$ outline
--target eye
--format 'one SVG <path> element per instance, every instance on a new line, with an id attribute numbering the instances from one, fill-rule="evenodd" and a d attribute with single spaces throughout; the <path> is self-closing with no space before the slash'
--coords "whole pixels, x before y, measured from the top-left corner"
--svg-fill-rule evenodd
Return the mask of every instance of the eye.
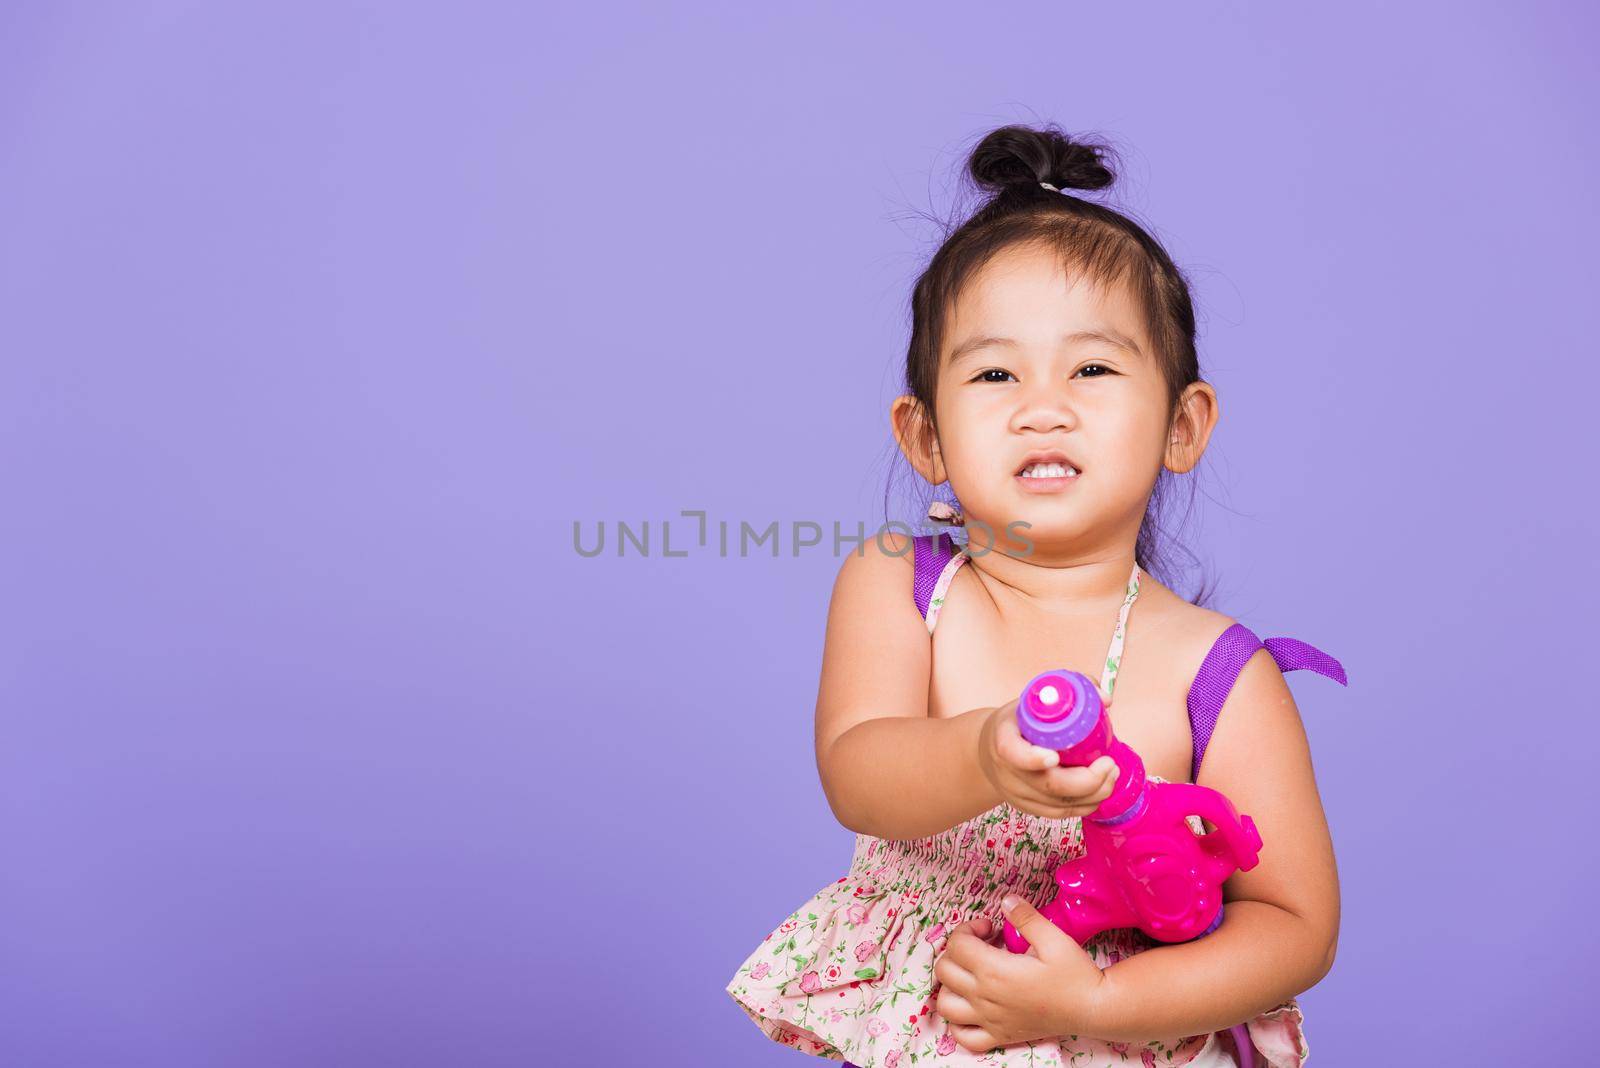
<path id="1" fill-rule="evenodd" d="M 995 368 L 991 368 L 980 372 L 969 381 L 976 382 L 980 381 L 991 382 L 1003 381 L 1003 379 L 985 377 L 991 375 L 998 375 L 1013 377 L 1010 372 Z M 1081 374 L 1093 368 L 1103 372 L 1102 374 L 1091 375 L 1087 377 L 1102 377 L 1106 374 L 1115 374 L 1107 366 L 1096 363 L 1090 363 L 1081 368 L 1078 373 Z"/>

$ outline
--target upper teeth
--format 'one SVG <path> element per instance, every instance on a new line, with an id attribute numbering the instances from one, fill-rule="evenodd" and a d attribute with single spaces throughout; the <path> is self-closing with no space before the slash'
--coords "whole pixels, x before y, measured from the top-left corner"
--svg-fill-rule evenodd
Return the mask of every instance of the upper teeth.
<path id="1" fill-rule="evenodd" d="M 1021 477 L 1074 477 L 1079 474 L 1078 470 L 1068 465 L 1054 462 L 1031 464 L 1021 472 Z"/>

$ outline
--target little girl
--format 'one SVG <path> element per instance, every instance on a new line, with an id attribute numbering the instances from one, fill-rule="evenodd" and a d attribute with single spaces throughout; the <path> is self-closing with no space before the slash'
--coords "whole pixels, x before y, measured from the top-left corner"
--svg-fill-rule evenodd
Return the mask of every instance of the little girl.
<path id="1" fill-rule="evenodd" d="M 1007 126 L 987 135 L 967 163 L 989 202 L 945 241 L 915 286 L 906 394 L 891 407 L 892 429 L 907 460 L 931 486 L 947 482 L 960 505 L 935 501 L 928 515 L 965 533 L 871 539 L 842 563 L 830 607 L 816 720 L 817 766 L 833 813 L 858 835 L 849 873 L 796 908 L 741 964 L 726 990 L 771 1039 L 863 1068 L 910 1068 L 914 1062 L 998 1066 L 1302 1065 L 1309 1053 L 1296 998 L 1332 967 L 1338 928 L 1338 878 L 1305 735 L 1282 672 L 1306 667 L 1345 683 L 1338 661 L 1294 638 L 1261 639 L 1237 621 L 1180 597 L 1151 573 L 1163 566 L 1156 509 L 1166 472 L 1186 473 L 1196 466 L 1220 415 L 1215 391 L 1199 375 L 1187 282 L 1158 243 L 1127 217 L 1064 190 L 1105 188 L 1113 179 L 1095 147 L 1055 130 Z M 1254 820 L 1264 841 L 1258 865 L 1226 882 L 1221 926 L 1187 944 L 1159 944 L 1133 929 L 1105 932 L 1081 947 L 1035 911 L 1055 896 L 1054 869 L 1083 852 L 1080 820 L 1108 796 L 1119 772 L 1107 757 L 1088 768 L 1056 768 L 1056 754 L 1025 743 L 1015 725 L 1017 697 L 1030 677 L 1056 667 L 1097 675 L 1116 735 L 1142 756 L 1152 781 L 1193 781 L 1218 789 Z M 1026 954 L 1010 954 L 997 936 L 1008 917 L 1032 944 Z"/>

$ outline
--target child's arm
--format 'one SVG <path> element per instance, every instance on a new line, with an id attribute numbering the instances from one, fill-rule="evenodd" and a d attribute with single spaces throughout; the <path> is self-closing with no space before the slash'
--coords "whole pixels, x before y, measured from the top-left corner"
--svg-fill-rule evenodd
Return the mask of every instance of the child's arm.
<path id="1" fill-rule="evenodd" d="M 1227 699 L 1202 762 L 1198 783 L 1219 790 L 1256 823 L 1264 842 L 1257 867 L 1230 877 L 1224 888 L 1225 914 L 1219 929 L 1191 943 L 1153 947 L 1105 969 L 1103 1026 L 1095 1028 L 1096 1037 L 1135 1042 L 1154 1036 L 1191 1035 L 1224 1029 L 1272 1008 L 1316 985 L 1333 965 L 1339 925 L 1339 888 L 1331 840 L 1315 783 L 1307 738 L 1290 690 L 1267 649 L 1259 649 L 1246 664 Z"/>
<path id="2" fill-rule="evenodd" d="M 976 754 L 984 720 L 992 709 L 976 709 L 944 720 L 928 716 L 930 635 L 913 602 L 910 541 L 897 535 L 884 534 L 884 552 L 872 537 L 865 541 L 865 555 L 848 554 L 839 570 L 830 605 L 815 722 L 816 759 L 822 785 L 833 813 L 845 828 L 885 839 L 902 840 L 939 833 L 995 806 L 1002 800 L 983 772 Z"/>

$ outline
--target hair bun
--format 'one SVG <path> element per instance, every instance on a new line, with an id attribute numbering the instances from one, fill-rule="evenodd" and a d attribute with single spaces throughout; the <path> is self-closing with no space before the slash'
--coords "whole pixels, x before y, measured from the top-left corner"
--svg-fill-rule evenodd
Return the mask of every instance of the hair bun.
<path id="1" fill-rule="evenodd" d="M 1102 161 L 1102 155 L 1110 154 L 1107 146 L 1074 140 L 1052 123 L 1040 129 L 1017 125 L 1004 126 L 988 133 L 975 148 L 968 161 L 968 172 L 979 187 L 998 193 L 1012 186 L 1030 186 L 1037 189 L 1042 181 L 1061 189 L 1097 190 L 1110 185 L 1116 176 Z"/>

